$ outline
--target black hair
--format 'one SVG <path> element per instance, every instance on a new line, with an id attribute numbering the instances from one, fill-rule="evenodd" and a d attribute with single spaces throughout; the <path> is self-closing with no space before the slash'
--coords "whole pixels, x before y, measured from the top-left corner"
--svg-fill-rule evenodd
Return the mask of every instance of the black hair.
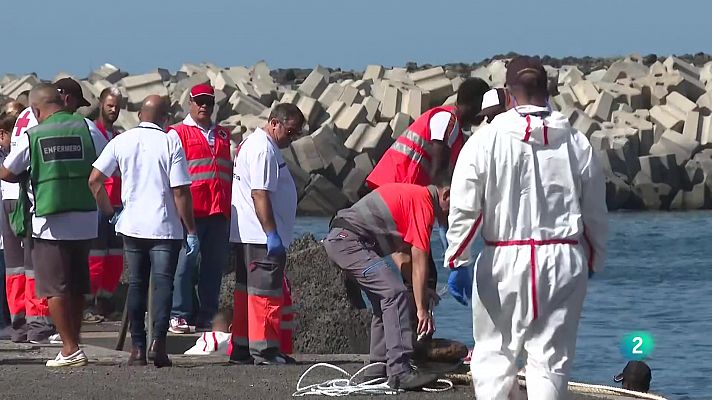
<path id="1" fill-rule="evenodd" d="M 482 102 L 482 98 L 487 91 L 490 90 L 490 86 L 482 78 L 468 78 L 461 83 L 457 92 L 457 104 L 467 104 L 477 108 L 479 110 Z"/>
<path id="2" fill-rule="evenodd" d="M 9 132 L 12 131 L 16 122 L 17 116 L 13 114 L 9 113 L 4 113 L 0 114 L 0 129 L 4 130 Z"/>

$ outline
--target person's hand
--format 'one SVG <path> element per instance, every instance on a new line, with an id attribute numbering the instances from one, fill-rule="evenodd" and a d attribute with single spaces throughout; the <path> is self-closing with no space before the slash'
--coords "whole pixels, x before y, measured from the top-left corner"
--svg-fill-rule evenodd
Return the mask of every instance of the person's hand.
<path id="1" fill-rule="evenodd" d="M 112 225 L 116 225 L 116 224 L 118 221 L 122 212 L 122 210 L 121 210 L 114 212 L 114 213 L 109 219 L 109 223 Z"/>
<path id="2" fill-rule="evenodd" d="M 448 291 L 456 301 L 466 306 L 468 305 L 468 301 L 472 296 L 472 285 L 473 283 L 471 274 L 469 268 L 466 266 L 462 266 L 451 271 L 451 272 L 448 278 Z"/>
<path id="3" fill-rule="evenodd" d="M 270 232 L 266 232 L 267 240 L 267 256 L 278 256 L 282 255 L 286 253 L 286 251 L 283 245 L 281 238 L 277 232 L 278 231 L 272 231 Z"/>
<path id="4" fill-rule="evenodd" d="M 200 242 L 197 234 L 188 234 L 186 241 L 186 257 L 191 258 L 191 259 L 196 258 L 199 252 Z"/>
<path id="5" fill-rule="evenodd" d="M 435 332 L 435 327 L 433 318 L 431 313 L 427 310 L 418 310 L 417 313 L 418 323 L 417 332 L 418 336 L 426 336 L 431 334 Z"/>

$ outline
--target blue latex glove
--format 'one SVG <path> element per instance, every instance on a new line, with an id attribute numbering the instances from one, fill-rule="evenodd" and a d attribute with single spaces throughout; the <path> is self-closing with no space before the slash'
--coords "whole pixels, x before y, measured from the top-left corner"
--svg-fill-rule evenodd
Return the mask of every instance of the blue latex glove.
<path id="1" fill-rule="evenodd" d="M 283 245 L 281 238 L 277 232 L 278 231 L 272 231 L 270 232 L 266 232 L 267 240 L 267 256 L 276 256 L 283 255 L 286 251 Z"/>
<path id="2" fill-rule="evenodd" d="M 111 225 L 115 225 L 118 221 L 123 210 L 119 210 L 119 211 L 114 212 L 114 214 L 110 217 L 109 222 Z"/>
<path id="3" fill-rule="evenodd" d="M 471 272 L 467 266 L 462 266 L 451 271 L 451 272 L 448 278 L 448 291 L 455 300 L 466 306 L 468 305 L 468 301 L 472 296 L 472 286 L 473 282 Z"/>
<path id="4" fill-rule="evenodd" d="M 200 242 L 198 236 L 195 234 L 188 234 L 186 241 L 186 255 L 189 259 L 193 259 L 197 258 L 199 252 Z"/>

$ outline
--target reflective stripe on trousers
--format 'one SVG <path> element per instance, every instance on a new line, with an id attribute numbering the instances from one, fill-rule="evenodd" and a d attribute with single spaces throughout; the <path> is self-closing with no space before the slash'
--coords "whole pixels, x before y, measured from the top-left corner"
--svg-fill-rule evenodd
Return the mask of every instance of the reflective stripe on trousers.
<path id="1" fill-rule="evenodd" d="M 533 316 L 532 320 L 536 320 L 538 316 L 537 283 L 536 282 L 537 278 L 536 273 L 537 264 L 536 259 L 536 247 L 544 245 L 566 244 L 571 245 L 577 245 L 579 241 L 572 239 L 549 239 L 545 240 L 525 239 L 526 240 L 493 241 L 485 240 L 485 245 L 495 247 L 520 246 L 530 246 L 530 265 L 531 269 L 530 282 L 532 307 L 533 311 Z"/>
<path id="2" fill-rule="evenodd" d="M 236 269 L 236 283 L 234 295 L 234 311 L 232 327 L 233 342 L 241 356 L 246 356 L 245 342 L 249 343 L 249 354 L 269 358 L 274 356 L 281 351 L 282 337 L 281 321 L 284 302 L 284 269 L 286 261 L 286 254 L 278 258 L 266 257 L 266 245 L 237 244 Z"/>

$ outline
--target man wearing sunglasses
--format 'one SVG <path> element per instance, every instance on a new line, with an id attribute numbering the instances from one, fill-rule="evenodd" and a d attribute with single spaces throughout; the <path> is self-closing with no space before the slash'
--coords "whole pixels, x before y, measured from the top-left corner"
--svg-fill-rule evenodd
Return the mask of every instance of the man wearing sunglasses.
<path id="1" fill-rule="evenodd" d="M 280 150 L 288 147 L 291 141 L 300 136 L 305 119 L 301 111 L 293 104 L 286 103 L 275 105 L 264 128 L 258 128 L 243 140 L 238 148 L 233 169 L 232 215 L 230 239 L 236 249 L 236 284 L 234 296 L 234 313 L 232 327 L 233 347 L 229 362 L 236 364 L 293 364 L 293 359 L 285 354 L 289 350 L 281 346 L 284 333 L 282 329 L 289 297 L 285 288 L 284 272 L 286 264 L 286 250 L 292 239 L 297 207 L 297 194 L 293 179 Z"/>
<path id="2" fill-rule="evenodd" d="M 199 239 L 200 247 L 200 262 L 198 266 L 197 254 L 188 258 L 182 250 L 175 277 L 173 300 L 170 325 L 170 331 L 174 333 L 189 333 L 191 324 L 200 329 L 210 327 L 212 318 L 218 311 L 219 296 L 222 274 L 228 262 L 228 241 L 232 176 L 231 171 L 232 165 L 230 149 L 230 130 L 214 123 L 212 117 L 215 106 L 215 97 L 214 88 L 207 84 L 200 84 L 192 87 L 190 94 L 190 112 L 181 123 L 172 127 L 168 135 L 177 135 L 181 142 L 184 150 L 192 183 L 191 188 L 197 231 L 197 235 L 187 235 L 187 241 L 189 245 Z M 196 293 L 198 298 L 197 310 L 194 306 Z"/>

